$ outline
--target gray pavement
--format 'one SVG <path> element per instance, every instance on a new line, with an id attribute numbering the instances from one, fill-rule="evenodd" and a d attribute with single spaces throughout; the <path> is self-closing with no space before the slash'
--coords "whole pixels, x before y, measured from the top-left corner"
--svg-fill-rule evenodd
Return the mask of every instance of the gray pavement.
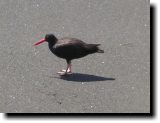
<path id="1" fill-rule="evenodd" d="M 150 18 L 149 14 L 150 6 L 149 0 L 0 0 L 0 112 L 45 112 L 73 112 L 71 113 L 78 112 L 87 113 L 91 112 L 122 113 L 146 113 L 150 112 L 150 38 Z M 65 60 L 56 57 L 49 51 L 47 43 L 45 43 L 35 48 L 32 44 L 44 37 L 46 33 L 53 33 L 58 37 L 63 37 L 68 36 L 78 38 L 88 43 L 98 43 L 102 44 L 101 47 L 105 52 L 104 54 L 95 54 L 73 61 L 72 64 L 74 74 L 65 78 L 59 78 L 56 72 L 63 68 L 66 68 L 66 64 Z"/>

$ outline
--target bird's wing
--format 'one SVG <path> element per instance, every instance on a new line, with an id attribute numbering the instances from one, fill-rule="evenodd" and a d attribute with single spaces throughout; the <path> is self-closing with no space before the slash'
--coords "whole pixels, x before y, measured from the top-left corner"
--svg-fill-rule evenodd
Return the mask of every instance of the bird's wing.
<path id="1" fill-rule="evenodd" d="M 85 43 L 82 41 L 78 39 L 74 38 L 62 38 L 62 40 L 61 38 L 55 46 L 55 48 L 66 47 L 84 47 Z"/>
<path id="2" fill-rule="evenodd" d="M 61 57 L 72 58 L 80 57 L 84 55 L 86 55 L 85 43 L 83 41 L 76 39 L 71 38 L 69 39 L 64 39 L 61 41 L 60 39 L 59 42 L 54 46 L 55 52 L 56 54 Z"/>

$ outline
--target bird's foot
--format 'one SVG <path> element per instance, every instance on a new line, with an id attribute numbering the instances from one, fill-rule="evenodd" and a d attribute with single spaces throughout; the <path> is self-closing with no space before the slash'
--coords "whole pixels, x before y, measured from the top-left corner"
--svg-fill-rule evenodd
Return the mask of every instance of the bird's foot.
<path id="1" fill-rule="evenodd" d="M 66 70 L 63 69 L 59 72 L 56 73 L 62 76 L 65 75 L 72 74 L 72 73 L 69 69 L 66 73 Z"/>
<path id="2" fill-rule="evenodd" d="M 72 74 L 71 70 L 67 70 L 67 74 Z M 62 69 L 61 72 L 66 72 L 66 70 L 64 69 Z"/>
<path id="3" fill-rule="evenodd" d="M 61 72 L 57 72 L 57 74 L 59 74 L 61 76 L 67 75 L 67 73 L 65 72 L 59 71 Z"/>

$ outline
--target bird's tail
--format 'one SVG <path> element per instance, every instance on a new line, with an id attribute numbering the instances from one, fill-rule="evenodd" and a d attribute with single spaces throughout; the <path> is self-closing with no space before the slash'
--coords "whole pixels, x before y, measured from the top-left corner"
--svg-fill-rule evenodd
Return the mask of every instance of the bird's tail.
<path id="1" fill-rule="evenodd" d="M 98 48 L 97 54 L 98 53 L 104 53 L 104 50 L 102 50 Z"/>
<path id="2" fill-rule="evenodd" d="M 104 53 L 104 50 L 99 49 L 99 47 L 97 47 L 101 44 L 89 44 L 87 45 L 87 49 L 89 53 L 89 54 L 96 53 Z"/>

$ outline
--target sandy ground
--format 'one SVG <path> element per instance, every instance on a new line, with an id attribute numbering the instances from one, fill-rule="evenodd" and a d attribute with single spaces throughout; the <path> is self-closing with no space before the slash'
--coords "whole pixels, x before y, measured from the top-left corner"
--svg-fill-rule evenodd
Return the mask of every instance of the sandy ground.
<path id="1" fill-rule="evenodd" d="M 87 113 L 91 112 L 122 113 L 146 113 L 150 112 L 150 30 L 150 18 L 149 14 L 150 6 L 149 0 L 0 0 L 0 112 L 45 112 L 66 112 L 73 113 L 78 112 Z M 66 68 L 66 64 L 65 60 L 56 57 L 49 51 L 47 43 L 45 43 L 37 47 L 33 47 L 33 43 L 44 37 L 46 33 L 53 33 L 58 37 L 64 37 L 68 36 L 78 38 L 88 43 L 100 43 L 102 49 L 106 52 L 103 54 L 95 54 L 79 59 L 72 61 L 73 73 L 71 76 L 61 78 L 55 73 L 63 68 Z"/>

